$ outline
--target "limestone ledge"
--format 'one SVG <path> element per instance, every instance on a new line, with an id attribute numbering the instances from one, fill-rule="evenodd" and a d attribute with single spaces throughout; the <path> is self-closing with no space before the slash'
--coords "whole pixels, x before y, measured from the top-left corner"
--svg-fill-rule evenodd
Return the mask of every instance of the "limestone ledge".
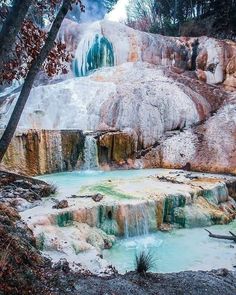
<path id="1" fill-rule="evenodd" d="M 100 202 L 96 203 L 92 200 L 85 198 L 67 198 L 69 207 L 65 209 L 59 210 L 52 209 L 53 200 L 48 200 L 36 208 L 29 209 L 22 213 L 23 219 L 33 228 L 49 228 L 56 227 L 58 231 L 75 226 L 84 235 L 83 231 L 80 226 L 86 231 L 89 227 L 86 228 L 85 224 L 92 228 L 92 233 L 96 227 L 100 229 L 95 235 L 99 234 L 102 238 L 103 242 L 91 243 L 95 248 L 105 248 L 104 240 L 111 241 L 105 234 L 112 235 L 131 236 L 144 234 L 150 231 L 155 231 L 162 227 L 163 224 L 170 224 L 182 227 L 194 227 L 228 223 L 235 217 L 236 207 L 235 200 L 228 193 L 233 192 L 232 188 L 236 181 L 234 177 L 195 173 L 189 173 L 181 171 L 160 170 L 157 176 L 153 176 L 123 180 L 112 180 L 104 181 L 88 187 L 85 186 L 80 189 L 80 195 L 95 193 L 103 194 L 103 198 Z M 88 241 L 88 237 L 80 239 L 83 241 Z M 78 226 L 78 223 L 83 225 Z"/>

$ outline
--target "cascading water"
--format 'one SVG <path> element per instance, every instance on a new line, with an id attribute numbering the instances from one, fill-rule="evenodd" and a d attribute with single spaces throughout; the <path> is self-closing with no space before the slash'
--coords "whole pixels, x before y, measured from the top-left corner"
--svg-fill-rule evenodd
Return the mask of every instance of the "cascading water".
<path id="1" fill-rule="evenodd" d="M 75 59 L 73 63 L 73 68 L 74 74 L 78 77 L 86 76 L 94 70 L 98 69 L 103 67 L 114 66 L 114 55 L 112 43 L 105 37 L 100 34 L 96 33 L 95 36 L 90 36 L 81 41 L 77 49 Z"/>
<path id="2" fill-rule="evenodd" d="M 97 141 L 96 140 L 93 136 L 89 135 L 87 135 L 85 139 L 84 152 L 84 169 L 87 170 L 96 170 L 99 168 L 98 157 Z"/>
<path id="3" fill-rule="evenodd" d="M 140 236 L 145 235 L 152 231 L 156 230 L 156 217 L 155 202 L 136 202 L 134 203 L 116 204 L 112 206 L 107 206 L 101 205 L 98 209 L 97 214 L 99 217 L 99 227 L 108 234 L 123 236 L 127 238 L 129 237 Z M 112 194 L 110 196 L 112 199 Z"/>
<path id="4" fill-rule="evenodd" d="M 138 236 L 145 235 L 149 233 L 149 220 L 148 209 L 146 205 L 147 204 L 138 204 L 135 206 L 127 206 L 124 218 L 125 218 L 125 223 L 124 234 L 126 238 L 133 236 Z"/>
<path id="5" fill-rule="evenodd" d="M 62 145 L 61 132 L 57 131 L 52 132 L 48 137 L 47 146 L 48 153 L 47 154 L 47 155 L 51 167 L 55 167 L 55 170 L 58 171 L 63 171 L 63 164 Z"/>

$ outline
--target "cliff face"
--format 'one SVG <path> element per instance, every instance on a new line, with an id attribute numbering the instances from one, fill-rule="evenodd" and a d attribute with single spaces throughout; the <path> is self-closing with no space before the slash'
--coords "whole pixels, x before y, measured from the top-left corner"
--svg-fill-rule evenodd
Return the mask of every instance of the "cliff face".
<path id="1" fill-rule="evenodd" d="M 18 132 L 13 139 L 1 164 L 1 168 L 5 168 L 12 171 L 16 171 L 20 173 L 31 175 L 36 175 L 61 171 L 66 171 L 75 169 L 81 166 L 83 155 L 84 137 L 81 131 L 60 131 L 30 130 L 23 132 Z"/>
<path id="2" fill-rule="evenodd" d="M 165 167 L 178 168 L 186 165 L 199 171 L 228 172 L 235 173 L 235 148 L 236 116 L 235 111 L 236 91 L 236 46 L 235 42 L 218 40 L 206 37 L 192 38 L 174 38 L 140 32 L 119 24 L 106 21 L 96 22 L 90 25 L 79 25 L 66 20 L 63 24 L 58 38 L 66 42 L 68 48 L 75 56 L 69 76 L 78 76 L 70 79 L 66 75 L 63 81 L 33 88 L 19 124 L 19 128 L 54 129 L 74 129 L 86 131 L 104 131 L 108 132 L 97 140 L 100 163 L 121 167 Z M 38 147 L 34 139 L 30 139 L 34 146 L 32 154 L 24 143 L 24 151 L 17 152 L 21 145 L 14 143 L 7 153 L 11 159 L 17 154 L 24 153 L 24 161 L 29 162 L 31 174 L 48 172 L 61 170 L 62 166 L 69 169 L 76 167 L 74 156 L 72 162 L 66 160 L 61 164 L 54 160 L 51 168 L 41 164 L 35 164 L 35 157 L 46 158 L 42 149 L 44 138 Z M 15 98 L 13 94 L 1 106 L 0 124 L 3 129 L 13 109 Z M 52 145 L 61 146 L 56 143 L 47 147 L 49 139 L 45 139 L 44 148 L 50 149 Z M 119 131 L 116 135 L 113 131 Z"/>
<path id="3" fill-rule="evenodd" d="M 188 169 L 203 171 L 231 173 L 236 174 L 236 154 L 235 150 L 236 134 L 236 123 L 235 118 L 236 104 L 231 104 L 223 107 L 213 116 L 209 118 L 206 122 L 196 127 L 173 134 L 168 138 L 163 139 L 158 147 L 154 148 L 135 163 L 139 166 L 144 167 L 155 167 L 178 168 L 190 166 Z"/>

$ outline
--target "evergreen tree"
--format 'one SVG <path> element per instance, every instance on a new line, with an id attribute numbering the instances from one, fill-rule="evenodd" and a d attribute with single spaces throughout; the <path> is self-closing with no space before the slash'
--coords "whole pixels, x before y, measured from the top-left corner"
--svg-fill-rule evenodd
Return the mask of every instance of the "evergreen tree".
<path id="1" fill-rule="evenodd" d="M 222 34 L 228 37 L 228 33 L 232 35 L 232 38 L 236 38 L 236 0 L 141 0 L 130 0 L 128 4 L 128 20 L 127 24 L 137 29 L 153 32 L 153 28 L 155 27 L 155 32 L 158 33 L 174 35 L 179 35 L 183 26 L 187 27 L 191 22 L 195 32 L 197 33 L 197 27 L 201 33 L 202 31 L 202 26 L 205 25 L 206 33 L 212 35 L 218 35 Z M 155 21 L 153 22 L 153 16 L 155 16 Z"/>

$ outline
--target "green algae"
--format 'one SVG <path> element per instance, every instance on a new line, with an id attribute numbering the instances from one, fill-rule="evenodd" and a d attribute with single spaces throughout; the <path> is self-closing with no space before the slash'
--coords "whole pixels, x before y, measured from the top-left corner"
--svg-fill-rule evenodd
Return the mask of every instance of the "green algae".
<path id="1" fill-rule="evenodd" d="M 36 240 L 36 245 L 39 250 L 42 251 L 44 250 L 45 240 L 45 235 L 44 233 L 40 233 Z"/>
<path id="2" fill-rule="evenodd" d="M 226 186 L 222 185 L 223 186 L 217 186 L 216 188 L 212 189 L 210 189 L 204 190 L 202 194 L 205 199 L 209 202 L 213 204 L 218 205 L 219 202 L 222 202 L 220 201 L 226 197 L 224 196 L 228 196 L 228 191 Z"/>
<path id="3" fill-rule="evenodd" d="M 217 204 L 218 203 L 216 197 L 214 193 L 211 189 L 207 190 L 203 190 L 202 194 L 205 199 L 209 202 L 215 204 Z"/>
<path id="4" fill-rule="evenodd" d="M 106 233 L 110 235 L 117 235 L 119 231 L 117 222 L 116 221 L 116 207 L 114 206 L 109 206 L 109 207 L 101 205 L 100 207 L 99 205 L 99 227 Z"/>
<path id="5" fill-rule="evenodd" d="M 90 191 L 103 194 L 107 196 L 119 199 L 130 199 L 134 198 L 130 195 L 117 191 L 112 184 L 99 184 L 89 187 L 89 191 Z"/>
<path id="6" fill-rule="evenodd" d="M 81 249 L 73 243 L 72 242 L 72 247 L 76 255 L 78 255 L 81 251 Z"/>
<path id="7" fill-rule="evenodd" d="M 56 222 L 59 227 L 64 227 L 72 224 L 73 222 L 73 214 L 70 212 L 65 212 L 58 214 L 56 217 Z"/>
<path id="8" fill-rule="evenodd" d="M 169 196 L 165 198 L 164 205 L 164 212 L 163 221 L 166 223 L 172 223 L 176 222 L 175 212 L 175 208 L 181 207 L 179 208 L 181 208 L 185 207 L 186 201 L 185 196 L 181 195 L 176 195 L 172 196 Z M 179 221 L 181 224 L 185 224 L 185 221 L 181 220 L 183 219 L 182 216 L 179 220 Z"/>
<path id="9" fill-rule="evenodd" d="M 179 225 L 184 228 L 186 224 L 186 219 L 185 212 L 184 208 L 180 208 L 182 207 L 178 208 L 175 208 L 174 213 L 174 222 L 178 224 Z"/>

